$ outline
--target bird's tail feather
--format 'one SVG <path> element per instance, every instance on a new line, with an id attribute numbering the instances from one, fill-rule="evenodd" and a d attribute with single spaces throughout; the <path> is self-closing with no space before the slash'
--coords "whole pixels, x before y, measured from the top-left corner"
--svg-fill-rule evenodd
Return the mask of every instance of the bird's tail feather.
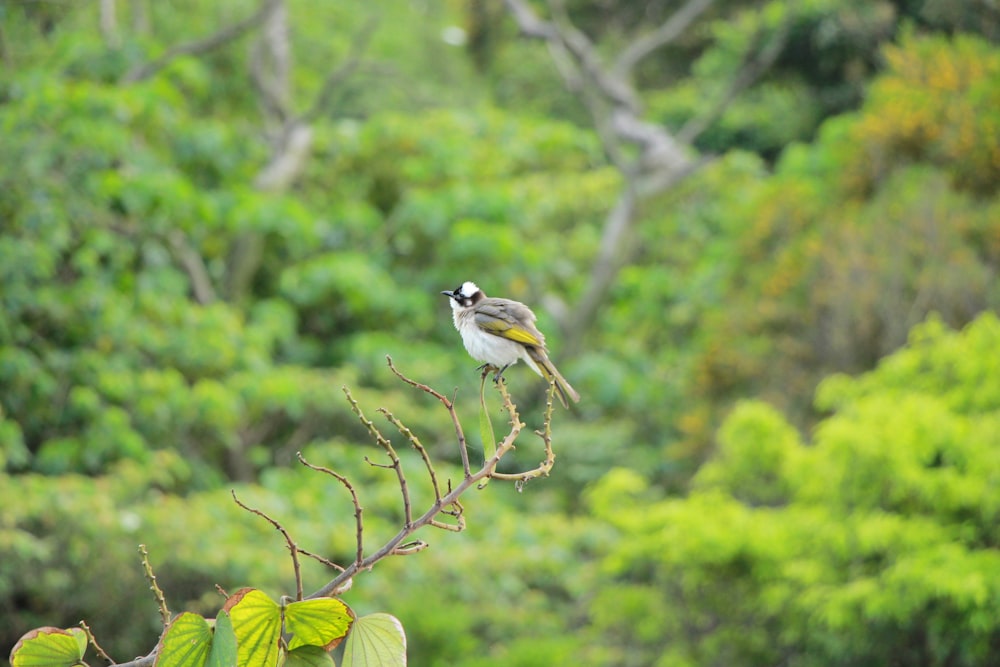
<path id="1" fill-rule="evenodd" d="M 549 382 L 554 377 L 556 391 L 563 406 L 568 408 L 568 399 L 570 398 L 575 402 L 579 402 L 580 396 L 576 391 L 559 372 L 551 361 L 543 351 L 533 348 L 528 348 L 528 354 L 534 362 L 540 375 Z"/>

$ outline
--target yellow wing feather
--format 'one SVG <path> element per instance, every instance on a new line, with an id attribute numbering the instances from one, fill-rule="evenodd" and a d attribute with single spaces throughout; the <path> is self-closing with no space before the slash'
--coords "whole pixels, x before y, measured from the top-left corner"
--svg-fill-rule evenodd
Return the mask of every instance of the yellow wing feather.
<path id="1" fill-rule="evenodd" d="M 545 348 L 544 336 L 530 325 L 533 315 L 531 315 L 527 326 L 518 321 L 508 310 L 505 304 L 481 304 L 475 318 L 476 323 L 484 332 L 499 336 L 523 344 Z M 520 306 L 525 310 L 530 314 L 526 307 Z"/>

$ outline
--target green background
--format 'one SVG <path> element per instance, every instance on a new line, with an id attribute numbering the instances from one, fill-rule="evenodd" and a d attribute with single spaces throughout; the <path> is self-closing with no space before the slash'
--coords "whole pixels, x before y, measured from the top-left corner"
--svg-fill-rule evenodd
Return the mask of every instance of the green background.
<path id="1" fill-rule="evenodd" d="M 387 353 L 404 373 L 456 397 L 470 439 L 477 432 L 478 378 L 439 293 L 471 278 L 489 294 L 522 300 L 535 308 L 555 362 L 584 398 L 572 411 L 555 410 L 553 475 L 517 490 L 499 482 L 465 496 L 467 532 L 419 534 L 432 548 L 360 575 L 344 600 L 361 614 L 384 610 L 403 621 L 413 665 L 1000 665 L 1000 323 L 994 313 L 1000 301 L 1000 15 L 991 3 L 968 0 L 718 2 L 676 42 L 643 62 L 634 75 L 647 118 L 673 131 L 713 108 L 756 40 L 779 32 L 785 40 L 772 66 L 700 135 L 690 153 L 710 158 L 693 176 L 642 204 L 622 265 L 591 322 L 569 326 L 600 252 L 603 223 L 623 184 L 579 97 L 567 91 L 545 45 L 521 39 L 500 2 L 287 3 L 291 33 L 290 110 L 305 113 L 328 76 L 357 51 L 357 35 L 376 21 L 358 64 L 311 119 L 312 146 L 303 171 L 283 189 L 258 187 L 275 135 L 248 74 L 256 31 L 202 55 L 179 57 L 148 78 L 133 82 L 128 75 L 168 50 L 253 14 L 251 2 L 119 2 L 115 34 L 100 31 L 97 2 L 3 2 L 0 12 L 0 655 L 31 627 L 89 622 L 102 645 L 119 660 L 151 651 L 162 628 L 135 551 L 144 542 L 171 608 L 213 616 L 224 601 L 214 587 L 258 586 L 274 597 L 295 591 L 281 536 L 234 505 L 229 491 L 280 520 L 303 547 L 348 564 L 354 551 L 353 507 L 343 487 L 294 463 L 295 452 L 349 476 L 361 495 L 370 550 L 401 526 L 395 475 L 363 461 L 379 454 L 340 391 L 347 384 L 369 415 L 386 406 L 419 435 L 445 476 L 461 474 L 450 418 L 436 401 L 399 383 L 384 365 Z M 669 2 L 570 2 L 565 10 L 607 60 L 673 9 Z M 539 424 L 544 385 L 522 365 L 506 373 L 529 428 Z M 397 436 L 417 508 L 431 500 L 417 458 Z M 528 434 L 503 469 L 534 467 L 542 451 Z M 309 591 L 333 576 L 310 562 L 303 569 Z"/>

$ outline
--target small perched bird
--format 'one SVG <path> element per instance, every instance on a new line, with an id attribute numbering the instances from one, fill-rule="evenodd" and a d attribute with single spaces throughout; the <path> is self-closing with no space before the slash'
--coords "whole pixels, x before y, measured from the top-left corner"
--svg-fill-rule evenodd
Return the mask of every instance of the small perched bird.
<path id="1" fill-rule="evenodd" d="M 527 306 L 514 300 L 488 297 L 475 283 L 467 281 L 452 291 L 447 290 L 440 292 L 449 297 L 455 326 L 461 335 L 466 349 L 473 358 L 484 363 L 484 367 L 493 367 L 496 371 L 493 379 L 498 380 L 507 368 L 521 359 L 534 371 L 547 380 L 555 379 L 556 390 L 563 405 L 568 407 L 567 396 L 577 403 L 580 399 L 579 395 L 560 373 L 548 357 L 543 334 L 535 327 L 536 316 Z"/>

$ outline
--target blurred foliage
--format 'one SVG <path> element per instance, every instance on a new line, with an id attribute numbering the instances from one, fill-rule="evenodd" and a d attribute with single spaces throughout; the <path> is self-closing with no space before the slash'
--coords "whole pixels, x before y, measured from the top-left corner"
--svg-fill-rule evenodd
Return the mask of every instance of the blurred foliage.
<path id="1" fill-rule="evenodd" d="M 805 665 L 994 665 L 996 644 L 1000 637 L 1000 559 L 997 554 L 1000 470 L 998 403 L 1000 388 L 992 371 L 1000 362 L 1000 319 L 987 313 L 957 334 L 935 319 L 914 329 L 909 346 L 885 359 L 876 370 L 857 378 L 834 376 L 820 386 L 816 403 L 833 414 L 820 422 L 808 444 L 774 408 L 757 400 L 740 404 L 720 428 L 718 454 L 695 475 L 688 498 L 655 500 L 646 478 L 631 469 L 615 469 L 590 490 L 587 499 L 596 516 L 614 525 L 619 533 L 602 560 L 602 573 L 614 583 L 592 608 L 592 621 L 618 652 L 614 664 L 675 664 L 708 665 L 791 663 Z M 623 594 L 629 601 L 608 614 L 603 607 Z"/>
<path id="2" fill-rule="evenodd" d="M 405 373 L 446 392 L 455 386 L 466 425 L 475 424 L 477 372 L 460 345 L 440 291 L 472 278 L 488 291 L 535 305 L 556 362 L 585 398 L 574 412 L 555 415 L 555 473 L 518 494 L 498 483 L 467 499 L 467 533 L 424 536 L 435 548 L 360 577 L 346 600 L 360 613 L 389 611 L 403 620 L 414 665 L 680 664 L 984 664 L 997 639 L 995 396 L 996 321 L 983 315 L 961 335 L 947 332 L 998 306 L 1000 69 L 996 11 L 983 2 L 726 2 L 636 73 L 650 116 L 677 128 L 712 109 L 746 59 L 774 39 L 787 39 L 774 66 L 705 130 L 697 146 L 718 156 L 692 178 L 643 207 L 634 245 L 579 354 L 561 356 L 564 314 L 581 294 L 622 180 L 542 46 L 518 40 L 499 3 L 383 1 L 352 7 L 291 2 L 294 106 L 301 112 L 371 17 L 380 18 L 364 63 L 314 122 L 311 158 L 289 191 L 264 193 L 253 186 L 272 149 L 246 68 L 252 34 L 199 58 L 181 57 L 147 81 L 123 83 L 125 75 L 182 41 L 204 37 L 254 11 L 249 0 L 120 2 L 117 45 L 102 40 L 93 3 L 19 2 L 0 5 L 0 430 L 0 655 L 26 628 L 88 621 L 114 656 L 146 653 L 160 630 L 154 603 L 146 599 L 134 545 L 145 542 L 172 607 L 212 615 L 223 602 L 212 587 L 258 586 L 274 597 L 291 591 L 292 577 L 279 535 L 232 504 L 229 491 L 281 520 L 304 546 L 342 561 L 353 558 L 353 509 L 342 488 L 291 464 L 297 451 L 352 478 L 362 494 L 369 546 L 394 535 L 401 519 L 394 478 L 362 461 L 373 450 L 339 389 L 347 384 L 369 412 L 385 405 L 417 433 L 448 475 L 458 459 L 449 418 L 433 400 L 398 383 L 384 366 L 387 353 Z M 567 2 L 569 14 L 607 53 L 669 14 L 671 2 Z M 507 374 L 528 425 L 537 426 L 542 383 L 522 367 Z M 239 249 L 248 237 L 259 239 L 259 255 L 241 264 Z M 306 587 L 319 587 L 331 574 L 309 563 Z M 818 427 L 808 448 L 797 431 Z"/>
<path id="3" fill-rule="evenodd" d="M 908 33 L 899 45 L 886 48 L 887 72 L 873 82 L 870 96 L 859 111 L 826 121 L 815 144 L 789 146 L 768 179 L 730 182 L 727 198 L 740 204 L 726 212 L 735 234 L 724 239 L 737 270 L 721 282 L 718 305 L 702 318 L 702 351 L 693 364 L 689 414 L 684 422 L 690 449 L 701 447 L 711 438 L 712 425 L 734 396 L 760 395 L 789 411 L 802 426 L 814 418 L 808 399 L 817 380 L 833 371 L 862 371 L 904 342 L 910 328 L 934 311 L 952 326 L 961 326 L 979 312 L 1000 305 L 997 283 L 1000 198 L 997 191 L 998 143 L 990 140 L 1000 119 L 996 98 L 998 51 L 972 37 L 920 38 Z M 978 136 L 959 160 L 956 136 Z"/>

